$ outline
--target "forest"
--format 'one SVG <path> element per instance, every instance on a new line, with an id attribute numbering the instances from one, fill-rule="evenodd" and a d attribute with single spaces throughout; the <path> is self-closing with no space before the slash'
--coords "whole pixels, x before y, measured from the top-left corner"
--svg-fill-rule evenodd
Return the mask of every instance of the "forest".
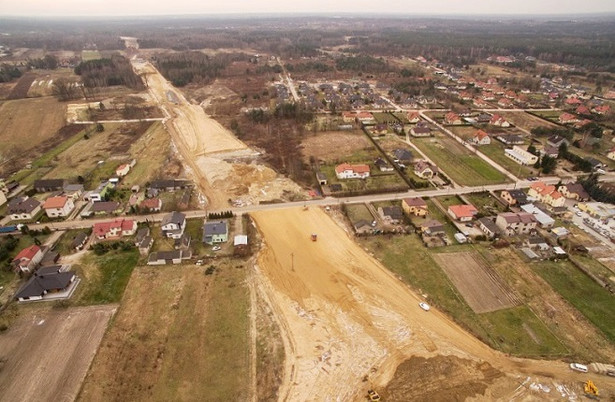
<path id="1" fill-rule="evenodd" d="M 75 69 L 75 74 L 81 76 L 84 86 L 89 88 L 98 87 L 102 87 L 120 85 L 124 85 L 131 88 L 140 90 L 144 88 L 141 78 L 135 74 L 129 61 L 121 55 L 114 55 L 110 58 L 106 58 L 81 62 Z"/>
<path id="2" fill-rule="evenodd" d="M 191 83 L 196 83 L 205 84 L 210 82 L 221 75 L 224 69 L 233 61 L 247 60 L 249 56 L 242 54 L 219 54 L 212 57 L 199 52 L 181 52 L 181 53 L 158 55 L 155 59 L 156 65 L 160 72 L 176 86 L 181 87 Z"/>

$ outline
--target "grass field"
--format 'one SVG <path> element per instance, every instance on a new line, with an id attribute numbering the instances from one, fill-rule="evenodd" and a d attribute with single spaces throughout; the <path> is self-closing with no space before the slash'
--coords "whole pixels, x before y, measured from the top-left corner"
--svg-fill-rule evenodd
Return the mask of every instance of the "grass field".
<path id="1" fill-rule="evenodd" d="M 81 58 L 83 62 L 88 61 L 100 59 L 102 58 L 101 54 L 96 50 L 83 50 L 81 53 Z"/>
<path id="2" fill-rule="evenodd" d="M 573 266 L 572 264 L 566 261 L 555 262 L 549 261 L 532 264 L 533 269 L 559 293 L 565 299 L 576 308 L 591 322 L 602 331 L 611 342 L 615 342 L 615 299 L 610 293 Z"/>
<path id="3" fill-rule="evenodd" d="M 137 159 L 137 163 L 127 176 L 122 180 L 125 186 L 130 187 L 136 184 L 142 186 L 154 179 L 158 176 L 165 163 L 169 158 L 171 153 L 170 140 L 170 136 L 160 122 L 155 122 L 141 137 L 130 146 L 130 153 L 132 157 Z"/>
<path id="4" fill-rule="evenodd" d="M 412 142 L 418 147 L 431 159 L 435 162 L 438 167 L 454 181 L 462 185 L 473 186 L 500 183 L 506 181 L 506 177 L 477 156 L 471 154 L 464 148 L 447 138 L 440 137 L 436 140 L 430 139 L 416 139 Z"/>
<path id="5" fill-rule="evenodd" d="M 513 160 L 506 156 L 504 152 L 505 146 L 495 139 L 491 144 L 480 146 L 479 150 L 492 160 L 517 177 L 524 178 L 533 176 L 537 174 L 536 170 L 529 166 L 523 166 L 513 161 Z"/>
<path id="6" fill-rule="evenodd" d="M 428 251 L 415 234 L 407 236 L 396 236 L 386 240 L 376 237 L 358 238 L 359 243 L 369 249 L 389 269 L 422 294 L 427 294 L 429 302 L 439 307 L 481 339 L 496 349 L 515 355 L 526 356 L 559 356 L 567 354 L 568 350 L 550 331 L 548 327 L 527 307 L 523 305 L 490 313 L 478 314 L 474 313 L 440 267 L 436 263 L 431 256 L 432 251 Z M 454 251 L 473 250 L 471 246 L 464 245 L 459 247 L 446 247 L 446 252 Z"/>
<path id="7" fill-rule="evenodd" d="M 503 112 L 501 115 L 516 126 L 524 129 L 529 131 L 533 128 L 538 127 L 558 127 L 556 124 L 548 122 L 540 118 L 528 113 L 524 112 Z M 562 113 L 558 111 L 552 112 L 544 112 L 553 115 L 557 112 L 556 119 Z"/>
<path id="8" fill-rule="evenodd" d="M 85 279 L 77 289 L 75 294 L 70 301 L 75 304 L 82 305 L 88 305 L 114 303 L 118 303 L 121 299 L 132 272 L 138 261 L 139 257 L 139 252 L 135 249 L 131 251 L 113 251 L 101 256 L 96 256 L 91 253 L 83 257 L 80 266 L 76 267 L 78 274 Z"/>
<path id="9" fill-rule="evenodd" d="M 66 105 L 51 97 L 23 99 L 2 102 L 0 106 L 0 146 L 0 161 L 15 154 L 22 154 L 38 146 L 55 135 L 60 128 L 64 126 L 65 122 Z"/>
<path id="10" fill-rule="evenodd" d="M 134 400 L 168 401 L 173 400 L 248 400 L 249 372 L 249 330 L 248 311 L 250 302 L 246 285 L 246 268 L 238 262 L 228 260 L 215 263 L 215 273 L 205 276 L 206 267 L 180 266 L 139 267 L 134 271 L 118 314 L 104 338 L 84 384 L 79 401 Z"/>
<path id="11" fill-rule="evenodd" d="M 364 220 L 370 223 L 375 219 L 367 207 L 363 204 L 352 204 L 350 205 L 346 205 L 346 213 L 351 222 L 355 223 L 361 220 Z"/>

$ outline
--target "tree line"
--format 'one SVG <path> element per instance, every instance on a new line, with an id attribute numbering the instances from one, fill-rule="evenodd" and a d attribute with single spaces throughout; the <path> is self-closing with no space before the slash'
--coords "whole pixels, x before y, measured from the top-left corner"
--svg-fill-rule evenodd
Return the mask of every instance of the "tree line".
<path id="1" fill-rule="evenodd" d="M 140 77 L 134 72 L 130 63 L 126 58 L 120 55 L 114 55 L 110 58 L 106 58 L 81 62 L 74 70 L 75 74 L 81 76 L 84 86 L 89 88 L 122 85 L 138 90 L 145 89 Z"/>
<path id="2" fill-rule="evenodd" d="M 191 83 L 207 83 L 221 76 L 225 68 L 234 61 L 247 60 L 247 55 L 238 53 L 230 54 L 219 54 L 212 57 L 200 52 L 182 52 L 182 53 L 159 55 L 155 57 L 156 64 L 160 72 L 176 86 L 181 87 Z"/>

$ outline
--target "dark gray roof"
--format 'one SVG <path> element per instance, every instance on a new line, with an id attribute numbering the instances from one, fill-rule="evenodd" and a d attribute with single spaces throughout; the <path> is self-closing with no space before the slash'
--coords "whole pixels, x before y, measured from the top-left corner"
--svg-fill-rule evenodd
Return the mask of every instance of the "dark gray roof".
<path id="1" fill-rule="evenodd" d="M 150 233 L 150 229 L 147 227 L 143 227 L 138 230 L 136 234 L 135 243 L 141 243 L 141 241 L 147 237 Z"/>
<path id="2" fill-rule="evenodd" d="M 188 181 L 184 180 L 164 179 L 162 180 L 156 180 L 152 181 L 149 187 L 151 188 L 158 189 L 163 189 L 172 188 L 176 189 L 185 187 L 188 185 Z"/>
<path id="3" fill-rule="evenodd" d="M 36 189 L 63 189 L 65 183 L 65 179 L 38 179 L 40 180 L 35 180 L 33 186 Z"/>
<path id="4" fill-rule="evenodd" d="M 404 149 L 395 149 L 392 153 L 395 157 L 396 158 L 401 161 L 411 161 L 413 157 L 412 153 L 408 150 Z"/>
<path id="5" fill-rule="evenodd" d="M 75 248 L 81 245 L 87 240 L 88 236 L 85 232 L 81 232 L 76 235 L 71 244 L 71 248 Z"/>
<path id="6" fill-rule="evenodd" d="M 19 291 L 16 296 L 18 298 L 27 298 L 41 296 L 47 292 L 65 289 L 70 283 L 75 274 L 72 272 L 57 272 L 54 267 L 46 267 L 45 272 L 39 273 L 42 269 L 29 279 L 26 283 Z"/>
<path id="7" fill-rule="evenodd" d="M 206 222 L 204 225 L 203 232 L 204 236 L 210 236 L 215 235 L 226 234 L 227 232 L 227 223 L 223 221 L 218 221 L 220 222 Z"/>
<path id="8" fill-rule="evenodd" d="M 116 211 L 120 206 L 120 203 L 115 201 L 101 201 L 99 202 L 94 202 L 91 208 L 92 213 L 93 212 L 104 212 L 108 213 Z"/>
<path id="9" fill-rule="evenodd" d="M 8 205 L 7 211 L 9 214 L 30 213 L 42 204 L 35 199 L 31 198 L 24 199 L 23 197 L 19 197 L 10 201 Z"/>
<path id="10" fill-rule="evenodd" d="M 402 209 L 398 206 L 387 206 L 382 208 L 384 216 L 388 216 L 392 218 L 392 219 L 399 220 L 403 219 L 403 213 Z"/>
<path id="11" fill-rule="evenodd" d="M 181 226 L 185 220 L 185 215 L 182 213 L 175 211 L 174 211 L 164 216 L 162 223 L 161 221 L 162 226 L 169 224 L 169 223 L 173 223 Z"/>
<path id="12" fill-rule="evenodd" d="M 84 190 L 84 186 L 81 184 L 68 184 L 64 186 L 63 190 L 67 192 L 78 191 L 82 191 Z"/>
<path id="13" fill-rule="evenodd" d="M 151 236 L 147 235 L 149 236 L 145 236 L 138 244 L 138 247 L 141 248 L 149 248 L 152 244 L 153 240 Z"/>
<path id="14" fill-rule="evenodd" d="M 182 255 L 182 250 L 174 250 L 170 251 L 161 251 L 155 252 L 150 254 L 148 261 L 153 262 L 161 260 L 168 260 L 181 259 L 183 254 Z"/>
<path id="15" fill-rule="evenodd" d="M 480 219 L 479 218 L 478 222 L 488 229 L 487 230 L 491 232 L 492 233 L 498 233 L 499 230 L 495 223 L 491 218 L 487 217 L 484 217 Z"/>

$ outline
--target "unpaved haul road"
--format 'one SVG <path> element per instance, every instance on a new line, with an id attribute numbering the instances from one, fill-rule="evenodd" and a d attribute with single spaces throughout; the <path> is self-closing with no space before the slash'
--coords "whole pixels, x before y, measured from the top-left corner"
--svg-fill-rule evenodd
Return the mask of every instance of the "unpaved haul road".
<path id="1" fill-rule="evenodd" d="M 319 400 L 358 400 L 369 386 L 382 387 L 390 381 L 398 365 L 411 356 L 453 355 L 487 363 L 507 374 L 547 376 L 564 381 L 581 381 L 580 377 L 561 362 L 514 359 L 493 350 L 468 333 L 443 314 L 433 309 L 427 313 L 418 307 L 420 298 L 354 242 L 322 209 L 313 207 L 308 210 L 298 208 L 256 212 L 252 214 L 264 239 L 265 245 L 258 259 L 258 276 L 273 303 L 287 347 L 284 379 L 279 394 L 281 400 L 296 401 Z M 615 379 L 600 378 L 601 383 L 615 386 Z M 316 243 L 310 240 L 311 232 L 319 235 Z"/>

